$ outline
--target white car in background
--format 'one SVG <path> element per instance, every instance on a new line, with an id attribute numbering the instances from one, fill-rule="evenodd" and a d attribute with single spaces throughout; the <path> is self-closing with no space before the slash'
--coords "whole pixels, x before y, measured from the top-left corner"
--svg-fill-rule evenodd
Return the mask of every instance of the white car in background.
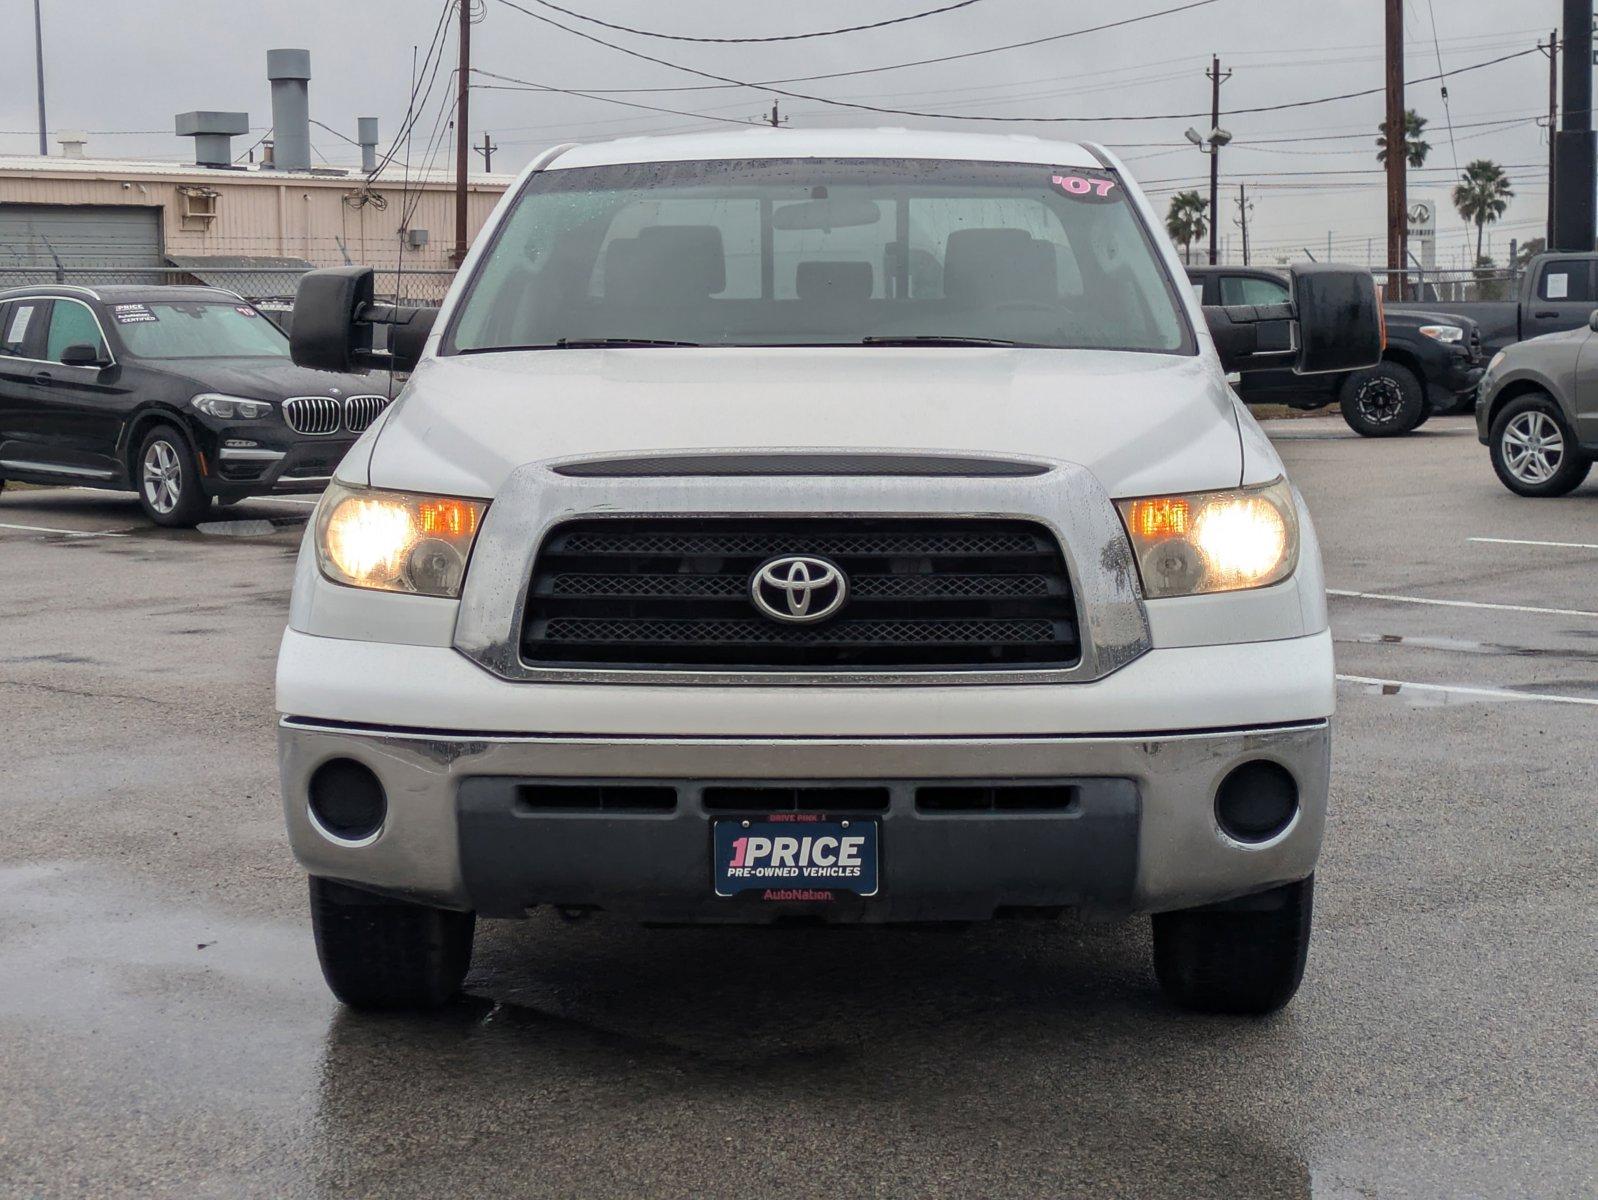
<path id="1" fill-rule="evenodd" d="M 1349 370 L 1379 357 L 1378 301 L 1368 273 L 1320 267 L 1298 272 L 1291 306 L 1200 310 L 1148 203 L 1115 158 L 1097 146 L 922 132 L 785 130 L 561 147 L 532 163 L 479 238 L 437 319 L 372 303 L 370 271 L 315 272 L 302 283 L 292 330 L 298 360 L 326 367 L 380 364 L 372 328 L 391 323 L 395 365 L 415 370 L 405 392 L 344 460 L 306 535 L 278 669 L 282 781 L 292 849 L 311 877 L 313 923 L 328 984 L 355 1006 L 426 1006 L 448 1001 L 468 970 L 476 916 L 518 918 L 539 905 L 667 923 L 966 921 L 1080 908 L 1153 915 L 1155 970 L 1169 995 L 1195 1009 L 1266 1013 L 1292 997 L 1304 967 L 1327 796 L 1334 665 L 1313 525 L 1274 451 L 1225 384 L 1228 370 Z"/>

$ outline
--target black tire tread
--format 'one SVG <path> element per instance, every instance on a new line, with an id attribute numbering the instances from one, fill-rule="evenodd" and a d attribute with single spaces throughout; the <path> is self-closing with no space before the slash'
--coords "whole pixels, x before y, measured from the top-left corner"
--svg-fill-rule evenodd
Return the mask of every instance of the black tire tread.
<path id="1" fill-rule="evenodd" d="M 1153 917 L 1154 962 L 1157 979 L 1166 995 L 1182 1007 L 1201 1012 L 1264 1016 L 1285 1006 L 1298 989 L 1305 968 L 1311 934 L 1314 883 L 1312 877 L 1236 902 L 1158 914 Z"/>
<path id="2" fill-rule="evenodd" d="M 1346 423 L 1361 436 L 1376 438 L 1400 436 L 1410 433 L 1429 416 L 1424 385 L 1415 373 L 1401 363 L 1384 360 L 1373 367 L 1353 372 L 1340 385 L 1339 406 Z M 1374 377 L 1386 377 L 1396 382 L 1405 396 L 1401 416 L 1390 425 L 1373 425 L 1359 411 L 1357 397 L 1361 385 Z"/>
<path id="3" fill-rule="evenodd" d="M 470 963 L 476 915 L 385 898 L 329 879 L 311 877 L 309 884 L 313 930 L 322 971 L 331 992 L 347 1006 L 364 1009 L 429 1009 L 443 1006 L 457 995 Z"/>

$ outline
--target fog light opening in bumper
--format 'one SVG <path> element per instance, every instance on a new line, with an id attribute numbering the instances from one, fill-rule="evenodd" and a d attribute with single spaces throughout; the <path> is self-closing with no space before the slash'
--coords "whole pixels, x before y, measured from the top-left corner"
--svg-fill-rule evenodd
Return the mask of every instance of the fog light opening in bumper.
<path id="1" fill-rule="evenodd" d="M 353 759 L 336 758 L 322 764 L 312 775 L 307 788 L 309 813 L 318 830 L 330 840 L 347 845 L 365 845 L 374 840 L 381 831 L 387 812 L 387 798 L 381 783 L 373 771 Z"/>
<path id="2" fill-rule="evenodd" d="M 1254 760 L 1236 767 L 1223 780 L 1216 794 L 1215 813 L 1217 824 L 1226 836 L 1244 845 L 1256 845 L 1270 841 L 1286 831 L 1298 814 L 1298 786 L 1292 774 L 1280 764 L 1263 760 Z"/>

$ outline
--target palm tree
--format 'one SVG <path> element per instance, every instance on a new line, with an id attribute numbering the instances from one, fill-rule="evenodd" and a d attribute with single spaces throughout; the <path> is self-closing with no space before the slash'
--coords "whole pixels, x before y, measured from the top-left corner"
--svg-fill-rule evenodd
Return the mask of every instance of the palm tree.
<path id="1" fill-rule="evenodd" d="M 1190 248 L 1193 243 L 1205 237 L 1209 231 L 1205 215 L 1208 204 L 1195 189 L 1176 193 L 1171 197 L 1166 218 L 1166 229 L 1173 241 L 1182 247 L 1184 262 L 1190 262 Z"/>
<path id="2" fill-rule="evenodd" d="M 1407 109 L 1404 120 L 1404 153 L 1408 166 L 1415 168 L 1422 167 L 1430 149 L 1429 143 L 1421 139 L 1424 129 L 1428 122 L 1427 118 L 1421 117 L 1415 109 Z M 1385 121 L 1379 124 L 1379 135 L 1376 141 L 1378 162 L 1385 165 L 1387 161 L 1387 125 Z"/>
<path id="3" fill-rule="evenodd" d="M 1457 211 L 1466 222 L 1477 226 L 1477 260 L 1481 259 L 1483 252 L 1483 238 L 1485 225 L 1499 219 L 1505 212 L 1509 201 L 1514 195 L 1510 182 L 1502 167 L 1491 160 L 1477 159 L 1468 164 L 1462 175 L 1462 180 L 1453 190 L 1452 199 Z"/>

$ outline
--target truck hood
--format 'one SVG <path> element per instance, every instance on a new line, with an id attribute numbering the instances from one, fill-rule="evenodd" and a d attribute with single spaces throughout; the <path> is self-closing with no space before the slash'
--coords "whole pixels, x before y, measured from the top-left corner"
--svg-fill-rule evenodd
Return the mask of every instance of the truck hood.
<path id="1" fill-rule="evenodd" d="M 1243 469 L 1237 420 L 1224 378 L 1207 357 L 1106 351 L 961 348 L 760 348 L 552 350 L 463 355 L 424 360 L 376 435 L 369 457 L 353 453 L 344 470 L 380 487 L 492 498 L 515 468 L 541 459 L 614 456 L 670 450 L 741 450 L 856 449 L 987 453 L 1068 460 L 1088 467 L 1114 496 L 1235 487 Z"/>

